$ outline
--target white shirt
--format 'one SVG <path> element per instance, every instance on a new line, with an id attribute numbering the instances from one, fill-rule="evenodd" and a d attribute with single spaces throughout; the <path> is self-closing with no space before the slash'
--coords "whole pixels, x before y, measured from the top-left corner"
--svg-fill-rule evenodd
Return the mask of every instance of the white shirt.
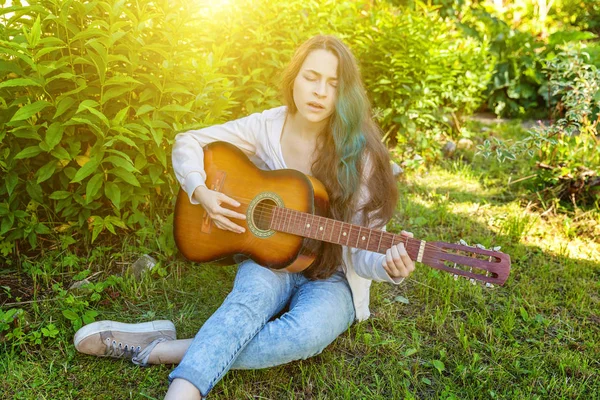
<path id="1" fill-rule="evenodd" d="M 198 186 L 205 186 L 206 175 L 204 169 L 203 146 L 216 141 L 228 142 L 240 148 L 258 168 L 265 170 L 286 169 L 280 141 L 287 113 L 287 106 L 281 106 L 222 124 L 185 132 L 176 136 L 172 154 L 172 162 L 176 177 L 193 204 L 199 204 L 191 197 Z M 372 280 L 400 284 L 404 278 L 391 278 L 382 265 L 385 255 L 375 252 L 342 246 L 343 264 L 337 267 L 345 272 L 352 294 L 356 318 L 359 322 L 369 317 L 369 291 Z M 369 195 L 364 183 L 360 191 L 359 203 L 368 201 Z M 352 222 L 359 225 L 362 217 L 361 213 L 356 213 Z"/>

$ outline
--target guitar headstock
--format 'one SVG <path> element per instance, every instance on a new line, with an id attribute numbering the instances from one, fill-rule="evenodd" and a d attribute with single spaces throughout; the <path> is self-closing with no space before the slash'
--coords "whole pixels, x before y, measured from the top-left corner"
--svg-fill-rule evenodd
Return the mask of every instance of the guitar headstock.
<path id="1" fill-rule="evenodd" d="M 460 276 L 470 279 L 473 284 L 477 281 L 485 282 L 487 287 L 493 287 L 494 284 L 503 285 L 506 281 L 510 272 L 510 256 L 499 251 L 500 247 L 494 247 L 491 249 L 487 249 L 482 245 L 469 246 L 463 239 L 457 244 L 441 242 L 428 242 L 428 246 L 431 245 L 426 251 L 426 256 L 430 260 L 429 265 L 437 269 L 443 270 L 454 275 L 456 280 Z"/>

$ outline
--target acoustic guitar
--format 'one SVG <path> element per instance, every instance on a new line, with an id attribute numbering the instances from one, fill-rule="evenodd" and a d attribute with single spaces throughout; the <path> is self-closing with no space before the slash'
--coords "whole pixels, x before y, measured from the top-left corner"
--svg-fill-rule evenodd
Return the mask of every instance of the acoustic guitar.
<path id="1" fill-rule="evenodd" d="M 246 215 L 246 220 L 235 220 L 246 229 L 242 234 L 216 228 L 202 206 L 191 204 L 186 193 L 181 189 L 177 197 L 174 219 L 174 234 L 176 243 L 180 251 L 187 259 L 197 262 L 207 262 L 221 260 L 224 265 L 234 264 L 233 256 L 241 254 L 268 268 L 296 272 L 306 269 L 316 258 L 320 242 L 328 242 L 385 254 L 386 250 L 394 244 L 403 242 L 412 260 L 452 274 L 492 284 L 504 284 L 510 272 L 510 257 L 506 254 L 481 248 L 442 242 L 428 242 L 400 234 L 396 234 L 339 221 L 325 217 L 328 206 L 328 196 L 323 184 L 313 177 L 292 169 L 267 171 L 257 168 L 240 149 L 226 142 L 214 142 L 204 147 L 204 163 L 207 187 L 225 194 L 242 204 L 235 210 Z"/>

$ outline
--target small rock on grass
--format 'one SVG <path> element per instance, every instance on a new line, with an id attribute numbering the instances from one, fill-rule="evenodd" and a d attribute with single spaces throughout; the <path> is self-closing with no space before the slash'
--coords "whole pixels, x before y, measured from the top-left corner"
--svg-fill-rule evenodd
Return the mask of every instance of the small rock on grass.
<path id="1" fill-rule="evenodd" d="M 135 278 L 140 279 L 145 271 L 149 270 L 156 265 L 157 261 L 152 257 L 146 254 L 142 256 L 132 264 L 131 269 Z"/>

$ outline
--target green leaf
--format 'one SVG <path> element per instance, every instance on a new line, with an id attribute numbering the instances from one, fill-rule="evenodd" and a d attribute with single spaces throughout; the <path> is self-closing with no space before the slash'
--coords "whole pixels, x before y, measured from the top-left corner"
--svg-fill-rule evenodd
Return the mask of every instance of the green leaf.
<path id="1" fill-rule="evenodd" d="M 98 312 L 94 310 L 87 310 L 82 317 L 84 322 L 87 324 L 89 324 L 95 321 L 95 318 L 98 314 Z"/>
<path id="2" fill-rule="evenodd" d="M 35 231 L 36 234 L 50 234 L 51 232 L 51 230 L 45 225 L 41 223 L 38 223 L 35 227 L 34 231 Z"/>
<path id="3" fill-rule="evenodd" d="M 54 173 L 56 169 L 57 165 L 57 160 L 53 159 L 38 170 L 36 174 L 37 178 L 37 182 L 38 184 L 45 181 L 51 177 Z"/>
<path id="4" fill-rule="evenodd" d="M 120 202 L 121 192 L 119 186 L 113 182 L 109 181 L 106 181 L 104 187 L 105 195 L 108 197 L 117 209 L 120 209 Z"/>
<path id="5" fill-rule="evenodd" d="M 41 186 L 37 183 L 29 179 L 26 183 L 26 190 L 32 199 L 41 204 L 43 204 L 44 203 L 43 194 Z"/>
<path id="6" fill-rule="evenodd" d="M 42 152 L 41 148 L 38 146 L 31 146 L 24 149 L 17 154 L 14 158 L 17 159 L 23 159 L 30 158 L 34 157 L 38 155 Z"/>
<path id="7" fill-rule="evenodd" d="M 130 160 L 124 159 L 123 157 L 117 156 L 109 156 L 105 158 L 104 158 L 103 162 L 109 162 L 115 166 L 116 167 L 120 167 L 130 172 L 138 172 L 133 165 Z"/>
<path id="8" fill-rule="evenodd" d="M 104 222 L 104 227 L 113 234 L 116 234 L 116 232 L 113 225 L 112 225 L 108 219 L 105 219 Z"/>
<path id="9" fill-rule="evenodd" d="M 65 46 L 53 46 L 49 47 L 46 47 L 36 52 L 35 56 L 38 60 L 45 55 L 65 48 Z M 60 55 L 61 54 L 57 54 L 53 56 L 59 59 Z"/>
<path id="10" fill-rule="evenodd" d="M 14 218 L 6 217 L 2 219 L 2 223 L 0 225 L 0 235 L 5 235 L 12 227 L 14 223 Z"/>
<path id="11" fill-rule="evenodd" d="M 404 355 L 406 356 L 404 357 L 408 357 L 416 353 L 417 353 L 417 349 L 414 348 L 410 348 L 406 350 Z"/>
<path id="12" fill-rule="evenodd" d="M 91 108 L 98 107 L 99 105 L 99 103 L 93 100 L 89 99 L 82 101 L 79 105 L 77 110 L 76 113 L 77 114 L 83 111 L 89 107 L 93 107 Z"/>
<path id="13" fill-rule="evenodd" d="M 37 46 L 40 40 L 41 32 L 41 25 L 40 16 L 38 15 L 31 29 L 30 34 L 31 32 L 30 39 L 30 47 L 33 48 Z"/>
<path id="14" fill-rule="evenodd" d="M 99 223 L 94 225 L 92 235 L 92 244 L 98 236 L 104 229 L 104 225 Z"/>
<path id="15" fill-rule="evenodd" d="M 155 107 L 148 104 L 143 104 L 137 111 L 136 116 L 139 116 L 149 112 L 156 109 L 155 108 Z"/>
<path id="16" fill-rule="evenodd" d="M 110 215 L 106 217 L 105 220 L 109 221 L 114 225 L 120 227 L 124 229 L 127 229 L 127 227 L 123 221 L 122 221 L 118 218 L 114 216 L 110 216 Z"/>
<path id="17" fill-rule="evenodd" d="M 50 199 L 57 200 L 62 200 L 67 198 L 71 196 L 73 194 L 67 191 L 54 191 L 49 197 Z"/>
<path id="18" fill-rule="evenodd" d="M 164 168 L 167 168 L 167 159 L 165 151 L 161 146 L 153 146 L 154 148 L 154 153 Z"/>
<path id="19" fill-rule="evenodd" d="M 165 112 L 191 112 L 189 109 L 177 104 L 170 104 L 160 108 L 160 111 Z"/>
<path id="20" fill-rule="evenodd" d="M 105 82 L 105 86 L 114 85 L 119 85 L 133 83 L 140 85 L 143 83 L 129 76 L 125 75 L 117 75 L 110 78 Z M 131 89 L 131 85 L 127 86 Z"/>
<path id="21" fill-rule="evenodd" d="M 77 320 L 80 317 L 75 312 L 69 309 L 65 309 L 67 310 L 63 310 L 62 313 L 68 320 L 73 321 Z"/>
<path id="22" fill-rule="evenodd" d="M 88 182 L 86 188 L 86 199 L 89 204 L 92 201 L 102 186 L 104 175 L 103 173 L 98 173 L 92 177 Z"/>
<path id="23" fill-rule="evenodd" d="M 522 318 L 526 323 L 530 319 L 528 313 L 524 307 L 520 306 L 519 310 Z"/>
<path id="24" fill-rule="evenodd" d="M 25 106 L 19 109 L 13 116 L 10 121 L 11 122 L 16 121 L 25 120 L 49 106 L 51 106 L 51 103 L 44 101 L 36 101 L 36 102 Z"/>
<path id="25" fill-rule="evenodd" d="M 39 134 L 38 134 L 36 129 L 30 126 L 18 126 L 20 127 L 15 127 L 12 131 L 13 136 L 18 138 L 25 139 L 31 139 L 39 141 L 42 141 L 42 139 Z"/>
<path id="26" fill-rule="evenodd" d="M 110 127 L 110 124 L 108 119 L 104 114 L 97 110 L 93 108 L 88 106 L 84 106 L 84 108 L 94 115 L 98 117 L 102 122 L 104 122 L 107 127 Z"/>
<path id="27" fill-rule="evenodd" d="M 18 183 L 18 176 L 14 171 L 9 173 L 6 177 L 5 185 L 9 196 L 13 194 L 12 193 L 14 189 Z"/>
<path id="28" fill-rule="evenodd" d="M 88 56 L 93 62 L 97 69 L 101 85 L 104 85 L 108 61 L 107 52 L 106 48 L 100 42 L 96 40 L 91 40 L 85 43 L 96 51 L 88 51 Z"/>
<path id="29" fill-rule="evenodd" d="M 53 117 L 53 119 L 56 119 L 66 111 L 74 104 L 76 100 L 73 98 L 69 97 L 65 97 L 59 101 L 56 112 Z"/>
<path id="30" fill-rule="evenodd" d="M 90 119 L 82 117 L 72 117 L 69 121 L 64 123 L 64 125 L 72 125 L 83 124 L 87 125 L 96 133 L 101 137 L 104 137 L 105 135 L 103 130 L 93 122 Z"/>
<path id="31" fill-rule="evenodd" d="M 134 174 L 120 167 L 116 167 L 109 171 L 109 173 L 111 173 L 116 176 L 120 178 L 124 181 L 132 185 L 137 187 L 141 187 L 141 186 Z"/>
<path id="32" fill-rule="evenodd" d="M 103 104 L 107 102 L 107 101 L 120 96 L 126 93 L 131 91 L 131 87 L 114 87 L 104 92 L 101 103 Z"/>
<path id="33" fill-rule="evenodd" d="M 156 129 L 152 128 L 150 129 L 154 140 L 158 147 L 159 145 L 159 148 L 162 141 L 163 135 L 163 130 L 159 128 Z"/>
<path id="34" fill-rule="evenodd" d="M 443 362 L 439 360 L 434 360 L 433 359 L 432 364 L 440 373 L 445 370 L 445 366 Z"/>
<path id="35" fill-rule="evenodd" d="M 402 296 L 396 296 L 394 299 L 395 302 L 400 302 L 404 304 L 409 304 L 409 300 L 406 298 Z"/>
<path id="36" fill-rule="evenodd" d="M 16 78 L 18 79 L 13 79 L 5 81 L 0 83 L 0 88 L 9 87 L 14 87 L 33 86 L 42 86 L 37 82 L 33 81 L 32 79 L 26 78 Z"/>
<path id="37" fill-rule="evenodd" d="M 62 160 L 71 160 L 72 158 L 68 151 L 62 147 L 58 146 L 51 151 L 50 154 L 56 158 Z"/>
<path id="38" fill-rule="evenodd" d="M 54 122 L 47 128 L 45 142 L 48 146 L 51 151 L 61 140 L 63 135 L 64 129 L 63 125 L 59 122 Z"/>
<path id="39" fill-rule="evenodd" d="M 77 76 L 72 73 L 68 72 L 64 72 L 53 76 L 46 79 L 46 84 L 58 79 L 63 79 L 72 80 Z"/>
<path id="40" fill-rule="evenodd" d="M 152 183 L 152 184 L 156 184 L 158 180 L 163 173 L 163 168 L 161 165 L 153 164 L 148 168 L 148 173 L 151 179 Z"/>
<path id="41" fill-rule="evenodd" d="M 75 35 L 70 39 L 69 43 L 73 43 L 74 41 L 82 39 L 84 40 L 89 39 L 95 37 L 109 37 L 108 33 L 100 29 L 93 27 L 89 27 L 85 30 L 80 32 Z"/>
<path id="42" fill-rule="evenodd" d="M 96 171 L 97 168 L 100 164 L 102 160 L 103 154 L 100 154 L 93 157 L 78 170 L 75 176 L 70 182 L 73 183 L 79 182 Z"/>
<path id="43" fill-rule="evenodd" d="M 122 123 L 127 115 L 127 113 L 130 107 L 128 106 L 126 106 L 118 112 L 112 121 L 114 125 L 118 125 Z"/>

